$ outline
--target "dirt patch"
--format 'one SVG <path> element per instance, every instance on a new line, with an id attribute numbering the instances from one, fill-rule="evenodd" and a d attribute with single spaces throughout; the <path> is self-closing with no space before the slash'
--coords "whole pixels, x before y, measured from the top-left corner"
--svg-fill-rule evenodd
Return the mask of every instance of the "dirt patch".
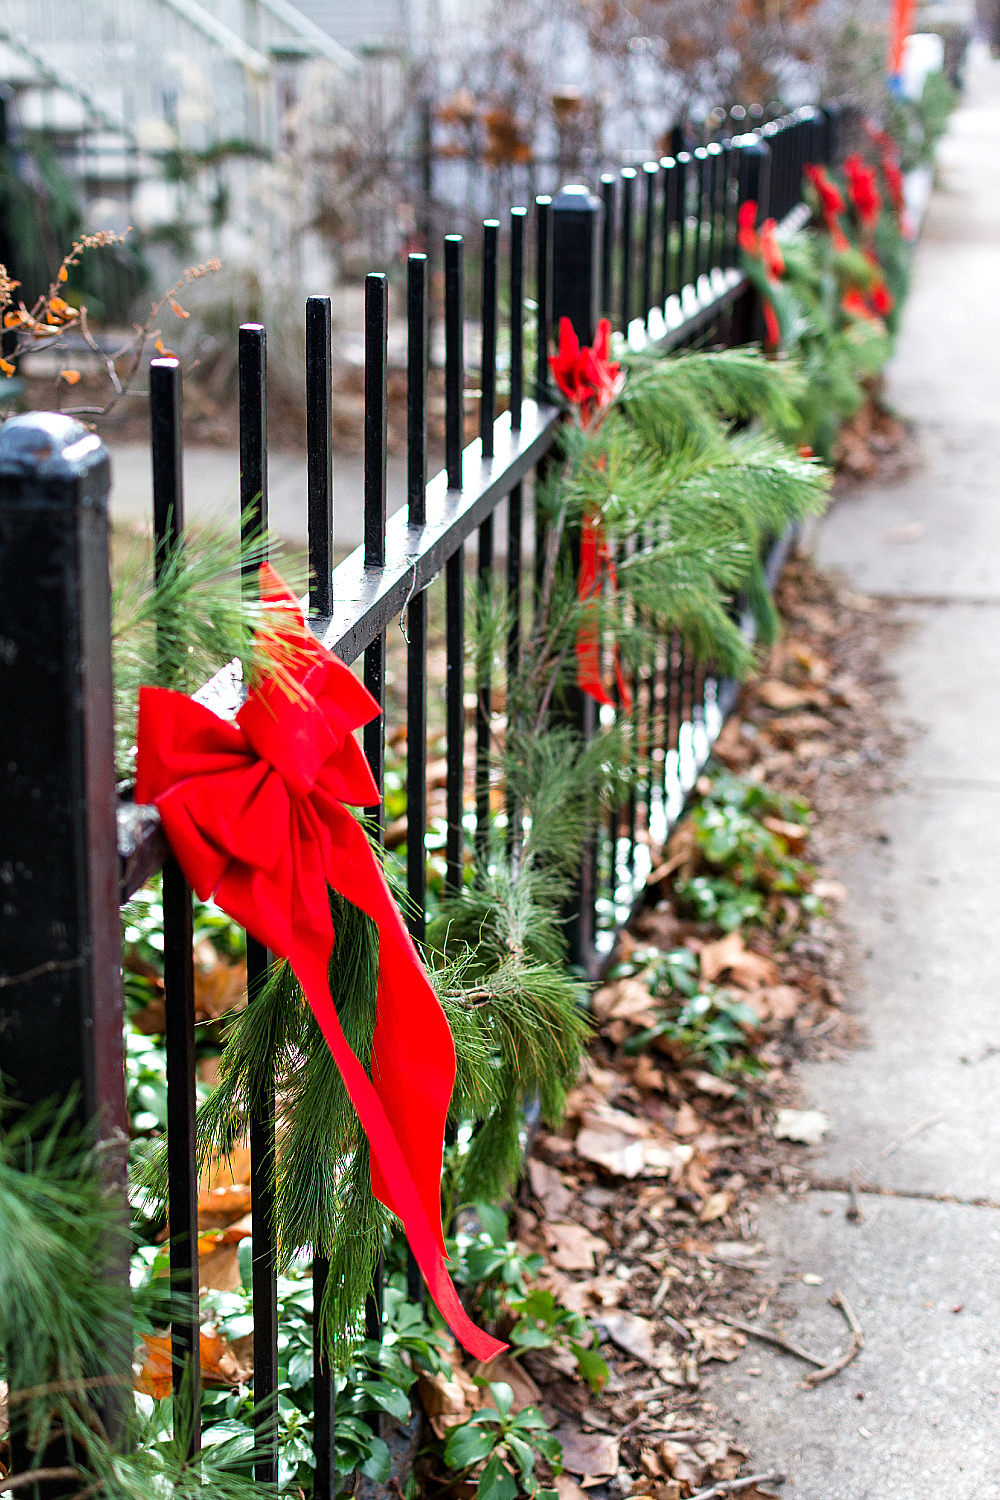
<path id="1" fill-rule="evenodd" d="M 755 1237 L 756 1206 L 762 1195 L 792 1197 L 808 1191 L 810 1152 L 828 1123 L 820 1112 L 803 1108 L 797 1081 L 799 1060 L 838 1057 L 859 1038 L 843 999 L 851 964 L 850 943 L 839 922 L 838 862 L 857 839 L 872 837 L 872 802 L 890 787 L 904 742 L 892 718 L 893 685 L 885 661 L 903 629 L 892 607 L 854 594 L 802 557 L 791 560 L 777 591 L 785 631 L 755 680 L 746 686 L 718 744 L 718 764 L 789 799 L 805 798 L 813 811 L 807 826 L 770 819 L 783 848 L 816 867 L 807 896 L 821 895 L 824 911 L 810 916 L 808 899 L 770 907 L 770 919 L 727 932 L 692 917 L 676 894 L 675 879 L 699 868 L 690 835 L 678 828 L 655 862 L 647 903 L 619 944 L 609 980 L 593 999 L 599 1034 L 559 1135 L 541 1134 L 535 1142 L 516 1211 L 517 1240 L 547 1259 L 539 1281 L 594 1324 L 611 1374 L 606 1388 L 596 1396 L 543 1349 L 522 1359 L 566 1448 L 571 1479 L 602 1496 L 633 1494 L 676 1500 L 747 1472 L 749 1460 L 701 1390 L 704 1365 L 755 1360 L 760 1345 L 734 1322 L 767 1327 L 782 1313 L 782 1283 L 769 1281 L 766 1255 Z M 677 1028 L 654 1037 L 658 1002 L 648 954 L 688 950 L 703 986 L 725 985 L 741 1021 L 745 1065 L 715 1072 L 677 1040 Z M 772 1494 L 770 1476 L 741 1493 Z"/>

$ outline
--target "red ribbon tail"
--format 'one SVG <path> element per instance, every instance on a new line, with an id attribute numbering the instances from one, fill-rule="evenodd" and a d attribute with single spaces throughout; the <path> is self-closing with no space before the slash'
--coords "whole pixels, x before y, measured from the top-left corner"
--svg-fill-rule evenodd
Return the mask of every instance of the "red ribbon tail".
<path id="1" fill-rule="evenodd" d="M 392 1183 L 393 1202 L 387 1205 L 401 1220 L 410 1245 L 432 1299 L 455 1337 L 472 1356 L 482 1362 L 489 1362 L 508 1347 L 479 1329 L 467 1314 L 451 1280 L 434 1231 L 382 1103 L 368 1075 L 344 1036 L 324 972 L 308 961 L 299 965 L 293 960 L 307 998 L 340 1071 L 383 1178 Z"/>

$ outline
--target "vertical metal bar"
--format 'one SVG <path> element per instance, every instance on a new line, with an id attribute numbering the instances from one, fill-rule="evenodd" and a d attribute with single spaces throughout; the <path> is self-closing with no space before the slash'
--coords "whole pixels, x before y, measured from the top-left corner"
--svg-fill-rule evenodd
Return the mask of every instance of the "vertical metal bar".
<path id="1" fill-rule="evenodd" d="M 490 823 L 490 743 L 492 698 L 490 668 L 487 652 L 483 650 L 481 641 L 477 641 L 478 671 L 477 694 L 476 792 L 476 849 L 479 856 L 485 855 L 489 846 Z M 482 521 L 479 530 L 478 578 L 478 596 L 481 607 L 487 607 L 492 576 L 494 545 L 493 513 Z"/>
<path id="2" fill-rule="evenodd" d="M 426 522 L 427 434 L 426 412 L 428 344 L 427 287 L 427 255 L 417 253 L 408 255 L 407 278 L 408 350 L 407 371 L 407 485 L 409 526 L 422 527 Z"/>
<path id="3" fill-rule="evenodd" d="M 719 206 L 720 172 L 722 161 L 722 147 L 716 142 L 711 142 L 707 148 L 709 188 L 708 193 L 709 215 L 709 229 L 707 267 L 710 277 L 713 268 L 721 264 L 719 222 Z"/>
<path id="4" fill-rule="evenodd" d="M 695 201 L 694 255 L 693 260 L 692 281 L 696 288 L 700 277 L 704 269 L 705 251 L 704 237 L 705 217 L 706 171 L 708 160 L 707 150 L 703 147 L 697 147 L 693 153 L 695 164 L 693 174 L 696 194 Z"/>
<path id="5" fill-rule="evenodd" d="M 386 524 L 388 279 L 384 273 L 368 273 L 365 282 L 365 390 L 364 457 L 365 512 L 364 516 L 365 568 L 380 569 L 385 567 Z M 384 843 L 385 687 L 385 629 L 364 650 L 364 683 L 383 711 L 363 729 L 363 748 L 379 793 L 379 804 L 365 810 L 377 840 Z M 374 1271 L 371 1291 L 365 1300 L 366 1337 L 375 1342 L 381 1342 L 382 1322 L 383 1256 L 379 1254 Z"/>
<path id="6" fill-rule="evenodd" d="M 309 610 L 312 615 L 328 616 L 333 610 L 332 577 L 334 562 L 332 351 L 332 308 L 329 296 L 310 296 L 306 303 L 306 380 L 308 516 L 310 595 Z M 321 1324 L 320 1311 L 330 1269 L 327 1257 L 316 1255 L 312 1264 L 313 1304 L 313 1398 L 314 1500 L 335 1500 L 338 1486 L 334 1457 L 336 1385 Z"/>
<path id="7" fill-rule="evenodd" d="M 689 239 L 688 220 L 689 172 L 692 162 L 692 157 L 686 150 L 676 154 L 677 174 L 678 180 L 676 206 L 676 220 L 678 228 L 678 262 L 677 285 L 678 296 L 683 300 L 683 289 L 688 283 L 689 263 L 688 251 Z"/>
<path id="8" fill-rule="evenodd" d="M 460 546 L 446 562 L 446 715 L 447 737 L 446 798 L 447 829 L 446 844 L 446 889 L 454 894 L 461 889 L 464 854 L 463 844 L 464 758 L 464 546 Z"/>
<path id="9" fill-rule="evenodd" d="M 328 1259 L 316 1255 L 312 1267 L 313 1304 L 314 1415 L 313 1424 L 313 1446 L 316 1463 L 314 1474 L 313 1493 L 314 1500 L 335 1500 L 339 1487 L 334 1458 L 336 1385 L 328 1354 L 326 1340 L 322 1337 L 320 1311 L 328 1280 L 330 1267 Z"/>
<path id="10" fill-rule="evenodd" d="M 407 605 L 408 662 L 407 667 L 407 884 L 410 906 L 407 917 L 412 937 L 422 943 L 425 933 L 426 875 L 425 833 L 426 829 L 426 670 L 427 592 L 420 590 Z M 408 258 L 408 354 L 407 417 L 409 525 L 422 527 L 426 522 L 427 257 L 413 254 Z"/>
<path id="11" fill-rule="evenodd" d="M 445 333 L 446 463 L 448 488 L 462 489 L 462 452 L 464 444 L 464 308 L 463 285 L 463 238 L 457 235 L 446 235 L 444 242 L 445 266 Z"/>
<path id="12" fill-rule="evenodd" d="M 277 1299 L 276 1276 L 277 1249 L 274 1218 L 273 1167 L 275 1140 L 275 1099 L 269 1080 L 263 1079 L 250 1107 L 248 1129 L 251 1157 L 251 1207 L 253 1222 L 254 1397 L 256 1434 L 253 1472 L 258 1483 L 276 1487 L 278 1479 L 275 1430 L 277 1389 Z M 248 323 L 239 329 L 240 455 L 241 526 L 243 543 L 266 538 L 268 523 L 267 500 L 266 337 L 263 326 Z M 268 978 L 271 958 L 266 948 L 247 934 L 247 985 L 249 1002 L 254 1004 Z M 256 565 L 244 564 L 244 590 L 251 595 L 257 593 Z"/>
<path id="13" fill-rule="evenodd" d="M 721 235 L 722 245 L 720 263 L 725 270 L 731 267 L 735 260 L 735 246 L 733 228 L 732 182 L 734 161 L 736 157 L 733 142 L 731 138 L 722 141 L 721 176 Z"/>
<path id="14" fill-rule="evenodd" d="M 382 569 L 385 565 L 387 444 L 387 355 L 388 283 L 385 273 L 368 273 L 365 283 L 364 548 L 365 568 Z M 381 797 L 378 806 L 366 810 L 367 816 L 376 824 L 379 839 L 384 838 L 384 805 L 381 799 L 384 779 L 385 712 L 364 727 L 362 743 Z M 385 630 L 364 651 L 364 685 L 384 710 L 385 696 Z"/>
<path id="15" fill-rule="evenodd" d="M 634 226 L 634 195 L 636 172 L 634 168 L 623 168 L 620 173 L 622 184 L 622 331 L 627 337 L 632 315 L 632 300 L 634 248 L 633 244 Z"/>
<path id="16" fill-rule="evenodd" d="M 241 538 L 244 544 L 261 539 L 266 542 L 268 497 L 267 487 L 266 332 L 262 325 L 249 323 L 239 328 L 240 491 L 241 499 Z M 253 592 L 256 588 L 256 576 L 260 559 L 258 555 L 257 560 L 243 564 L 244 581 Z"/>
<path id="17" fill-rule="evenodd" d="M 678 164 L 672 156 L 660 156 L 660 164 L 663 168 L 663 240 L 660 247 L 660 305 L 666 308 L 668 298 L 675 290 L 673 270 L 673 230 L 678 214 Z"/>
<path id="18" fill-rule="evenodd" d="M 166 1025 L 169 1220 L 170 1224 L 171 1336 L 174 1396 L 179 1430 L 189 1430 L 188 1455 L 200 1448 L 201 1383 L 198 1290 L 198 1181 L 196 1151 L 196 1064 L 192 894 L 175 858 L 169 857 L 162 871 L 164 989 Z M 154 534 L 154 570 L 158 581 L 180 548 L 184 528 L 182 458 L 182 380 L 179 360 L 168 358 L 151 360 L 149 380 Z M 160 685 L 176 687 L 168 670 L 169 650 L 164 648 L 164 636 L 172 626 L 168 618 L 157 622 Z M 180 1410 L 181 1392 L 187 1388 L 187 1411 Z"/>
<path id="19" fill-rule="evenodd" d="M 506 708 L 508 719 L 508 736 L 512 725 L 513 702 L 512 697 L 512 684 L 516 681 L 520 663 L 521 635 L 520 615 L 521 603 L 521 558 L 523 511 L 523 490 L 520 482 L 511 491 L 508 498 L 508 529 L 507 572 L 508 613 Z M 516 800 L 508 788 L 506 803 L 508 849 L 515 854 L 520 841 L 519 810 Z"/>
<path id="20" fill-rule="evenodd" d="M 644 163 L 643 170 L 645 181 L 643 263 L 643 298 L 642 313 L 644 324 L 648 329 L 649 313 L 653 304 L 653 275 L 656 208 L 656 192 L 659 169 L 658 163 L 653 161 Z"/>
<path id="21" fill-rule="evenodd" d="M 407 606 L 408 662 L 407 693 L 407 886 L 410 903 L 408 923 L 411 934 L 417 942 L 423 942 L 425 934 L 426 878 L 425 834 L 426 830 L 426 765 L 427 743 L 426 690 L 427 600 L 426 590 L 420 590 Z"/>
<path id="22" fill-rule="evenodd" d="M 327 296 L 309 296 L 306 303 L 305 345 L 306 365 L 307 475 L 309 567 L 310 576 L 309 611 L 311 615 L 328 616 L 332 613 L 332 575 L 334 564 L 332 359 L 332 300 Z"/>
<path id="23" fill-rule="evenodd" d="M 671 272 L 671 234 L 676 212 L 677 172 L 676 163 L 672 157 L 666 156 L 660 159 L 660 165 L 663 170 L 663 201 L 661 231 L 661 253 L 659 305 L 664 308 L 672 289 Z"/>
<path id="24" fill-rule="evenodd" d="M 601 314 L 610 320 L 614 319 L 614 255 L 615 239 L 616 179 L 614 174 L 606 173 L 601 176 L 601 189 L 604 208 L 602 231 L 601 296 Z"/>
<path id="25" fill-rule="evenodd" d="M 484 460 L 494 456 L 494 424 L 496 417 L 496 372 L 499 220 L 491 219 L 484 222 L 482 273 L 481 336 L 481 386 L 480 419 L 481 452 Z"/>
<path id="26" fill-rule="evenodd" d="M 536 397 L 539 404 L 547 404 L 550 398 L 549 375 L 549 331 L 551 299 L 551 197 L 547 195 L 536 196 L 536 233 L 537 237 L 536 258 L 537 344 Z"/>
<path id="27" fill-rule="evenodd" d="M 511 431 L 521 431 L 524 385 L 524 350 L 523 327 L 524 301 L 524 235 L 527 213 L 526 207 L 511 208 L 510 276 L 511 308 L 510 400 Z"/>

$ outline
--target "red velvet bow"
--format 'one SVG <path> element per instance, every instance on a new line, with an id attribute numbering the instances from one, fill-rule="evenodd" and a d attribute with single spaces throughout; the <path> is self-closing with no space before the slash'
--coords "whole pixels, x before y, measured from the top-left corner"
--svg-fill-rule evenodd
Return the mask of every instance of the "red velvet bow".
<path id="1" fill-rule="evenodd" d="M 451 1031 L 362 827 L 343 804 L 371 806 L 381 798 L 353 731 L 381 712 L 376 702 L 346 666 L 323 647 L 307 629 L 295 596 L 267 563 L 260 568 L 261 599 L 282 612 L 277 635 L 289 654 L 292 688 L 271 675 L 254 687 L 232 723 L 180 693 L 146 687 L 140 694 L 136 800 L 157 805 L 169 844 L 189 883 L 203 900 L 211 896 L 256 939 L 292 964 L 341 1073 L 371 1147 L 372 1192 L 401 1220 L 431 1296 L 458 1340 L 477 1358 L 487 1362 L 506 1347 L 477 1328 L 465 1313 L 446 1269 L 440 1205 L 443 1135 L 456 1072 Z M 368 1075 L 344 1036 L 331 996 L 328 974 L 334 941 L 328 886 L 373 918 L 379 930 L 377 1016 Z"/>
<path id="2" fill-rule="evenodd" d="M 598 321 L 593 346 L 581 346 L 571 320 L 565 316 L 560 319 L 558 353 L 548 359 L 552 373 L 563 393 L 579 410 L 581 427 L 586 428 L 607 409 L 624 384 L 619 363 L 610 361 L 610 322 L 605 317 Z"/>

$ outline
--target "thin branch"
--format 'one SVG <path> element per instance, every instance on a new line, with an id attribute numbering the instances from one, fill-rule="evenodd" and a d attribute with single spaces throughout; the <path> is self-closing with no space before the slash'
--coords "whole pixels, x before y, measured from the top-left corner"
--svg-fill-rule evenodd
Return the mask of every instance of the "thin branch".
<path id="1" fill-rule="evenodd" d="M 739 1479 L 719 1481 L 707 1488 L 696 1492 L 690 1500 L 711 1500 L 711 1497 L 720 1497 L 736 1493 L 756 1485 L 765 1483 L 784 1484 L 786 1476 L 778 1471 L 753 1475 Z"/>
<path id="2" fill-rule="evenodd" d="M 830 1298 L 830 1304 L 841 1311 L 849 1327 L 851 1336 L 847 1349 L 835 1360 L 815 1373 L 806 1376 L 805 1384 L 811 1388 L 835 1376 L 854 1360 L 864 1346 L 864 1334 L 858 1319 L 841 1291 L 837 1288 Z"/>
<path id="3" fill-rule="evenodd" d="M 70 1467 L 35 1468 L 0 1480 L 0 1493 L 51 1480 L 68 1479 L 79 1479 L 78 1471 Z"/>
<path id="4" fill-rule="evenodd" d="M 751 1336 L 780 1348 L 815 1366 L 820 1370 L 827 1368 L 826 1361 L 768 1329 L 762 1329 L 752 1324 L 741 1321 L 722 1313 L 715 1315 L 720 1321 Z"/>
<path id="5" fill-rule="evenodd" d="M 132 1385 L 131 1377 L 125 1376 L 106 1375 L 75 1380 L 59 1381 L 15 1391 L 8 1393 L 7 1404 L 12 1406 L 21 1402 L 53 1394 L 58 1394 L 123 1385 Z"/>

